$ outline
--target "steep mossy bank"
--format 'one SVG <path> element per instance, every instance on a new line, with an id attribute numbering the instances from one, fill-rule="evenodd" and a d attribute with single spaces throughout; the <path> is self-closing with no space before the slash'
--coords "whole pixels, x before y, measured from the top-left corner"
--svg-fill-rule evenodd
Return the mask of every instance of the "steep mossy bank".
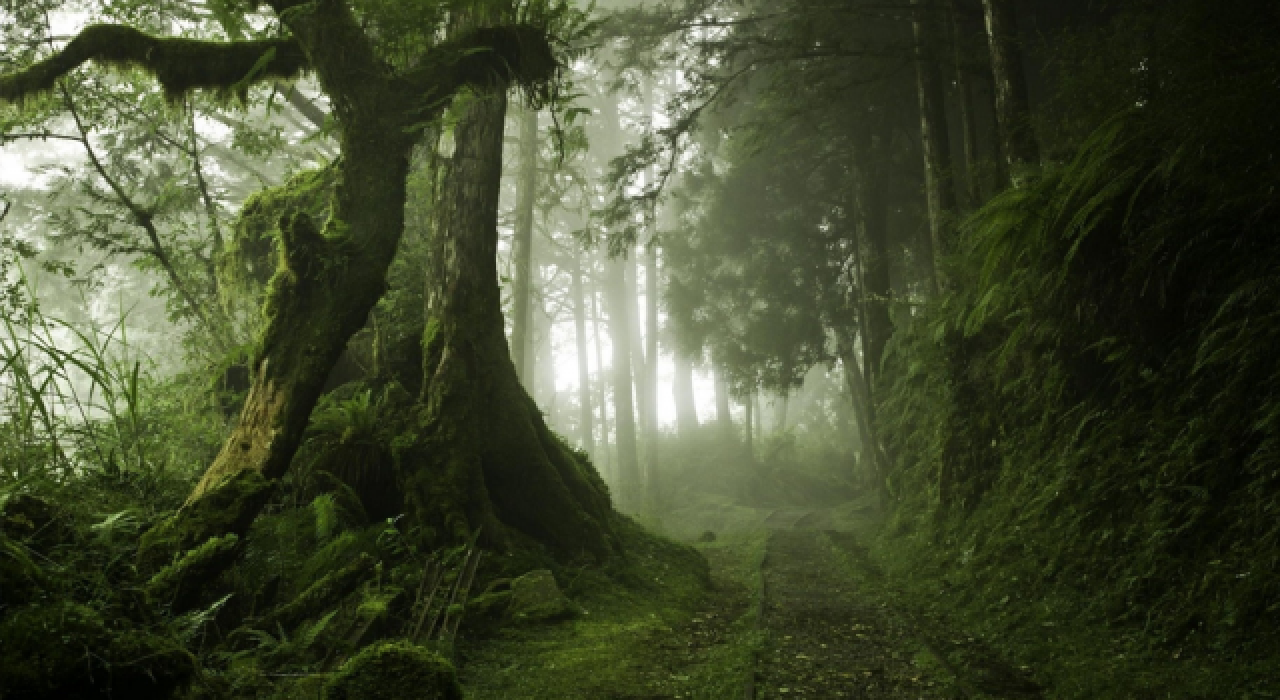
<path id="1" fill-rule="evenodd" d="M 1280 233 L 1275 211 L 1280 137 L 1270 117 L 1276 107 L 1277 49 L 1272 42 L 1226 42 L 1232 27 L 1276 27 L 1275 12 L 1251 13 L 1249 3 L 1181 2 L 1174 27 L 1153 22 L 1148 64 L 1161 80 L 1141 82 L 1143 100 L 1106 120 L 1065 161 L 1049 165 L 1034 183 L 1005 193 L 965 220 L 949 269 L 952 294 L 900 326 L 880 382 L 880 419 L 893 466 L 888 478 L 893 513 L 880 546 L 910 574 L 952 591 L 948 598 L 998 629 L 1020 630 L 1048 655 L 1055 624 L 1108 633 L 1125 642 L 1114 648 L 1081 636 L 1078 646 L 1145 654 L 1231 673 L 1205 672 L 1194 685 L 1177 673 L 1112 686 L 1115 696 L 1240 697 L 1274 691 L 1280 640 L 1280 383 L 1280 316 L 1276 312 Z M 1078 697 L 1098 697 L 1096 687 L 1079 689 Z"/>
<path id="2" fill-rule="evenodd" d="M 475 541 L 427 549 L 418 534 L 399 527 L 403 519 L 370 520 L 349 487 L 336 486 L 305 497 L 290 485 L 279 491 L 243 537 L 215 538 L 152 575 L 135 564 L 145 534 L 162 524 L 184 485 L 176 485 L 168 497 L 124 497 L 117 485 L 96 479 L 7 496 L 0 507 L 0 698 L 360 698 L 401 697 L 385 675 L 437 693 L 426 697 L 458 697 L 459 647 L 482 656 L 490 641 L 517 635 L 565 635 L 584 628 L 577 620 L 594 613 L 603 622 L 631 616 L 643 626 L 654 612 L 669 620 L 687 617 L 708 592 L 707 562 L 694 549 L 658 538 L 619 515 L 614 525 L 622 546 L 619 554 L 605 561 L 565 560 L 529 539 L 503 550 L 483 550 Z M 235 559 L 206 573 L 200 562 L 225 555 Z"/>

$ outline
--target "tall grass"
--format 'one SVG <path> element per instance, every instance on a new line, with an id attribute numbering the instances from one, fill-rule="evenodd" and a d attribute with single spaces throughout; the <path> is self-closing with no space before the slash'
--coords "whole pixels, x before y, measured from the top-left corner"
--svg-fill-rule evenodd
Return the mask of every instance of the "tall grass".
<path id="1" fill-rule="evenodd" d="M 35 480 L 63 481 L 95 471 L 118 477 L 124 475 L 145 487 L 161 478 L 167 462 L 154 450 L 154 439 L 150 439 L 143 401 L 148 388 L 155 384 L 150 360 L 129 342 L 126 312 L 104 328 L 92 323 L 78 325 L 47 316 L 33 303 L 17 318 L 0 318 L 0 481 L 11 487 Z"/>

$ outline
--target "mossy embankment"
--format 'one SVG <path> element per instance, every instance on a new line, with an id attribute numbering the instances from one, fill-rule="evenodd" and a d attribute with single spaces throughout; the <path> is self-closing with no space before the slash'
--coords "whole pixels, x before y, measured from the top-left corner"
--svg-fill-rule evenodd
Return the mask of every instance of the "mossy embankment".
<path id="1" fill-rule="evenodd" d="M 696 550 L 644 534 L 637 528 L 624 531 L 627 555 L 605 570 L 583 569 L 564 572 L 566 592 L 580 608 L 574 618 L 555 625 L 506 627 L 487 639 L 459 645 L 462 680 L 473 700 L 534 698 L 585 699 L 638 697 L 741 698 L 760 637 L 755 622 L 763 533 L 725 537 L 696 544 Z"/>
<path id="2" fill-rule="evenodd" d="M 0 610 L 0 697 L 42 698 L 147 697 L 201 698 L 388 697 L 378 675 L 389 668 L 431 679 L 446 698 L 459 677 L 469 697 L 599 697 L 616 689 L 647 687 L 665 693 L 697 692 L 699 697 L 735 697 L 741 690 L 751 626 L 742 622 L 751 596 L 746 574 L 731 569 L 744 559 L 733 553 L 713 579 L 705 557 L 693 548 L 653 535 L 624 517 L 615 515 L 621 553 L 604 561 L 563 560 L 530 540 L 506 550 L 481 550 L 476 541 L 429 549 L 395 519 L 370 521 L 354 491 L 336 485 L 309 496 L 287 483 L 243 536 L 211 541 L 150 576 L 134 565 L 143 536 L 166 519 L 143 498 L 88 498 L 111 484 L 85 483 L 69 487 L 67 503 L 59 503 L 56 491 L 8 496 L 0 506 L 3 606 Z M 236 560 L 205 577 L 199 562 L 225 552 Z M 704 545 L 709 556 L 752 546 L 745 541 Z M 171 495 L 174 506 L 184 489 L 178 484 Z"/>
<path id="3" fill-rule="evenodd" d="M 962 222 L 947 268 L 949 293 L 901 317 L 877 387 L 880 432 L 892 461 L 887 477 L 892 512 L 878 546 L 886 571 L 986 630 L 1055 681 L 1063 697 L 1265 697 L 1276 694 L 1280 665 L 1280 511 L 1280 319 L 1275 310 L 1280 241 L 1275 212 L 1280 132 L 1273 128 L 1278 70 L 1276 42 L 1245 39 L 1273 34 L 1279 17 L 1250 3 L 1181 0 L 1122 12 L 1112 30 L 1085 47 L 1103 57 L 1134 51 L 1153 82 L 1128 69 L 1086 62 L 1071 85 L 1113 84 L 1125 97 L 1104 114 L 1078 100 L 1067 112 L 1085 137 L 1060 143 L 1038 177 L 995 198 Z M 1064 91 L 1062 106 L 1085 93 Z M 1147 31 L 1129 32 L 1136 17 Z"/>

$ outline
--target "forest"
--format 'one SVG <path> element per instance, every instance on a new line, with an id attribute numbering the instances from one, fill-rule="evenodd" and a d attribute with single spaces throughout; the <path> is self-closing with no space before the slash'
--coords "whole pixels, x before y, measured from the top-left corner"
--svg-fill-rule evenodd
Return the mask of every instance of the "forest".
<path id="1" fill-rule="evenodd" d="M 651 700 L 671 698 L 1280 699 L 1280 2 L 1252 0 L 0 0 L 0 699 Z"/>

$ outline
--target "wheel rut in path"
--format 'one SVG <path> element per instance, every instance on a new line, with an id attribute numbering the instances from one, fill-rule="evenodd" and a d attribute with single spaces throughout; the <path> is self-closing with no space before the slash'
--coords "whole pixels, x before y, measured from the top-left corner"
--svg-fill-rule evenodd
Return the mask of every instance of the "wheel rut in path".
<path id="1" fill-rule="evenodd" d="M 748 698 L 857 698 L 875 700 L 894 698 L 1041 698 L 1039 689 L 1011 670 L 1018 683 L 977 688 L 931 639 L 957 636 L 919 628 L 909 615 L 860 590 L 855 579 L 836 557 L 832 543 L 846 544 L 815 530 L 785 529 L 770 532 L 763 568 L 764 591 L 762 617 L 768 640 L 758 659 L 755 681 L 747 694 Z M 1006 669 L 994 660 L 985 665 Z"/>

